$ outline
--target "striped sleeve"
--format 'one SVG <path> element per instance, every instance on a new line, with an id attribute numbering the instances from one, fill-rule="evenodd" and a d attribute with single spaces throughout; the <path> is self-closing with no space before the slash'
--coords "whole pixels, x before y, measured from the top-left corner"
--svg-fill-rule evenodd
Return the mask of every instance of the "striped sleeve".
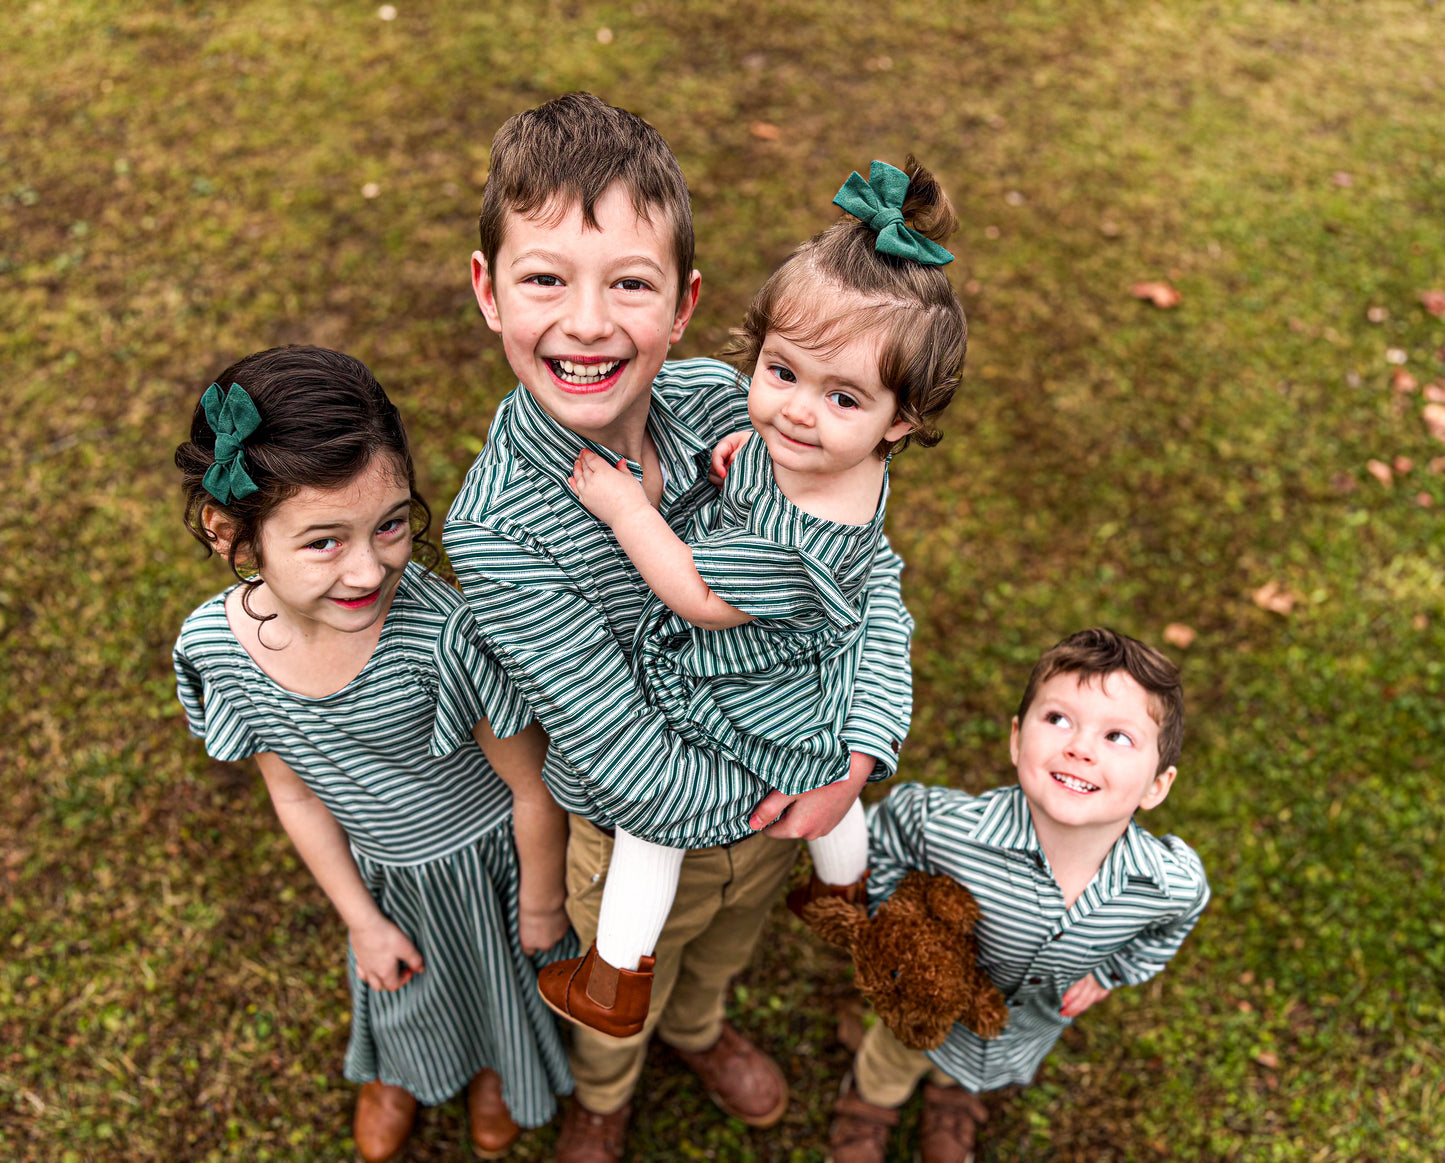
<path id="1" fill-rule="evenodd" d="M 485 718 L 496 735 L 504 739 L 528 727 L 535 715 L 515 685 L 510 682 L 485 647 L 469 606 L 462 604 L 451 612 L 437 639 L 435 654 L 438 684 L 437 708 L 430 749 L 432 757 L 441 757 L 473 742 L 472 729 Z"/>
<path id="2" fill-rule="evenodd" d="M 709 588 L 726 603 L 756 618 L 785 621 L 790 629 L 808 630 L 830 625 L 844 631 L 854 628 L 858 620 L 853 608 L 834 580 L 813 557 L 799 549 L 749 533 L 744 528 L 720 531 L 692 546 L 694 566 Z"/>
<path id="3" fill-rule="evenodd" d="M 177 679 L 177 694 L 187 716 L 188 728 L 192 734 L 205 740 L 207 754 L 217 760 L 236 761 L 268 749 L 249 728 L 241 714 L 235 712 L 221 699 L 208 700 L 206 682 L 200 669 L 178 643 L 173 652 L 173 663 Z"/>
<path id="4" fill-rule="evenodd" d="M 1136 938 L 1112 955 L 1093 971 L 1098 984 L 1110 989 L 1122 984 L 1138 986 L 1158 974 L 1174 956 L 1201 916 L 1211 896 L 1202 863 L 1196 852 L 1175 835 L 1160 837 L 1159 842 L 1168 850 L 1162 861 L 1166 869 L 1168 896 L 1181 902 L 1177 912 L 1142 929 Z"/>
<path id="5" fill-rule="evenodd" d="M 927 788 L 915 782 L 894 786 L 888 797 L 871 808 L 868 815 L 870 868 L 868 886 L 869 901 L 876 907 L 891 897 L 908 871 L 919 870 L 929 873 L 937 871 L 927 858 L 925 828 L 928 813 Z"/>
<path id="6" fill-rule="evenodd" d="M 909 647 L 914 623 L 902 601 L 900 582 L 903 560 L 891 550 L 886 538 L 881 538 L 867 586 L 866 633 L 851 707 L 841 735 L 851 750 L 869 754 L 877 760 L 872 779 L 886 778 L 896 772 L 898 752 L 908 732 L 912 708 L 912 679 Z"/>
<path id="7" fill-rule="evenodd" d="M 640 701 L 628 661 L 600 610 L 575 590 L 561 568 L 529 542 L 474 523 L 449 521 L 446 528 L 447 548 L 482 640 L 517 692 L 510 698 L 524 701 L 569 762 L 586 771 L 597 754 L 639 711 Z M 493 730 L 525 727 L 514 722 L 492 722 Z"/>

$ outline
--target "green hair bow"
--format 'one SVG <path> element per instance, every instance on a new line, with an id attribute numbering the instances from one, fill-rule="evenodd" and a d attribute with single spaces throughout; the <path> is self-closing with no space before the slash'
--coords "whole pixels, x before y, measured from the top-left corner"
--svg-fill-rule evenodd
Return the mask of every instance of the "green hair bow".
<path id="1" fill-rule="evenodd" d="M 947 249 L 904 224 L 902 208 L 910 181 L 904 172 L 882 161 L 873 160 L 867 182 L 855 170 L 832 201 L 842 209 L 862 221 L 877 234 L 876 251 L 928 265 L 945 265 L 955 258 Z"/>
<path id="2" fill-rule="evenodd" d="M 204 393 L 201 401 L 207 421 L 216 434 L 214 462 L 207 470 L 202 481 L 203 488 L 220 504 L 224 505 L 258 492 L 258 487 L 246 471 L 242 442 L 260 427 L 261 417 L 249 395 L 239 384 L 234 383 L 224 397 L 218 384 L 212 383 Z"/>

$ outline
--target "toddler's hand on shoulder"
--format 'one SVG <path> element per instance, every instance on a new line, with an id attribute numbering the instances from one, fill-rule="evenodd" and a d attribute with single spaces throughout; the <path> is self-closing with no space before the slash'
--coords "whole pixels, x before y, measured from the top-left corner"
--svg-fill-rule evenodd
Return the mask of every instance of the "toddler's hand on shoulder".
<path id="1" fill-rule="evenodd" d="M 568 485 L 587 510 L 610 526 L 634 504 L 649 505 L 641 484 L 627 468 L 626 460 L 619 460 L 615 466 L 610 466 L 599 456 L 587 449 L 582 449 L 578 455 Z"/>
<path id="2" fill-rule="evenodd" d="M 743 430 L 726 435 L 714 448 L 711 459 L 708 479 L 716 487 L 720 488 L 737 453 L 753 434 L 751 430 Z"/>
<path id="3" fill-rule="evenodd" d="M 349 935 L 358 976 L 369 988 L 385 991 L 394 991 L 407 984 L 415 974 L 423 971 L 424 967 L 422 956 L 410 939 L 391 921 L 383 918 L 375 924 L 362 928 L 351 928 Z"/>

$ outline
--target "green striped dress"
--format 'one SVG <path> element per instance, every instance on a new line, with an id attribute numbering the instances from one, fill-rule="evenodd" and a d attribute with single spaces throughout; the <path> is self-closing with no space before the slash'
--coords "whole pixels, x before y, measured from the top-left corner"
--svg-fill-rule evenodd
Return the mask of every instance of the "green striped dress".
<path id="1" fill-rule="evenodd" d="M 491 1067 L 502 1077 L 504 1100 L 519 1125 L 540 1126 L 555 1114 L 555 1095 L 570 1093 L 573 1083 L 555 1021 L 536 991 L 537 964 L 576 952 L 573 934 L 535 961 L 522 953 L 517 926 L 518 867 L 511 827 L 511 795 L 468 734 L 466 743 L 439 758 L 428 754 L 439 687 L 434 658 L 438 634 L 461 599 L 454 589 L 408 564 L 370 661 L 344 689 L 320 699 L 287 692 L 260 669 L 228 626 L 224 592 L 199 607 L 186 619 L 173 654 L 179 693 L 192 733 L 205 739 L 209 756 L 228 761 L 273 751 L 299 775 L 345 829 L 362 879 L 385 913 L 422 953 L 426 969 L 396 992 L 374 991 L 359 981 L 348 949 L 353 1015 L 343 1074 L 354 1083 L 380 1079 L 405 1088 L 426 1104 L 436 1104 L 458 1092 L 480 1069 Z"/>
<path id="2" fill-rule="evenodd" d="M 697 629 L 654 597 L 640 620 L 634 652 L 641 697 L 661 708 L 671 728 L 691 741 L 727 753 L 771 787 L 797 795 L 846 777 L 850 751 L 840 736 L 853 694 L 863 640 L 866 582 L 881 538 L 887 491 L 886 477 L 874 518 L 862 525 L 839 524 L 807 514 L 792 504 L 777 485 L 766 443 L 758 436 L 745 443 L 730 466 L 720 501 L 697 512 L 686 535 L 698 573 L 719 597 L 757 620 L 722 630 Z"/>
<path id="3" fill-rule="evenodd" d="M 471 612 L 452 617 L 437 647 L 443 687 L 433 751 L 451 748 L 477 709 L 484 706 L 498 735 L 509 735 L 537 718 L 552 738 L 544 777 L 561 806 L 604 827 L 617 825 L 656 843 L 692 848 L 733 842 L 750 835 L 749 811 L 775 786 L 720 749 L 699 744 L 671 723 L 664 708 L 643 698 L 633 664 L 639 626 L 655 599 L 606 526 L 588 513 L 566 485 L 580 447 L 588 447 L 613 463 L 618 455 L 558 425 L 523 388 L 503 400 L 484 446 L 449 513 L 443 538 Z M 696 514 L 718 496 L 706 479 L 712 448 L 723 436 L 748 426 L 745 389 L 733 369 L 713 359 L 665 363 L 654 383 L 648 426 L 665 474 L 661 511 L 675 533 L 685 537 Z M 910 618 L 900 599 L 901 561 L 878 535 L 859 608 L 863 626 L 852 699 L 837 735 L 848 748 L 878 757 L 875 778 L 891 775 L 911 715 Z"/>
<path id="4" fill-rule="evenodd" d="M 1034 830 L 1028 804 L 1018 784 L 973 796 L 955 789 L 903 783 L 869 811 L 870 849 L 869 908 L 877 909 L 911 869 L 948 875 L 971 890 L 983 914 L 976 931 L 981 964 L 1008 1001 L 1009 1018 L 1001 1037 L 988 1041 L 956 1023 L 941 1046 L 926 1056 L 964 1087 L 976 1092 L 1029 1081 L 1071 1020 L 1060 1015 L 1063 993 L 1089 973 L 1106 988 L 1141 984 L 1165 968 L 1201 915 L 1211 895 L 1199 856 L 1176 836 L 1155 837 L 1131 822 L 1083 893 L 1067 909 Z"/>

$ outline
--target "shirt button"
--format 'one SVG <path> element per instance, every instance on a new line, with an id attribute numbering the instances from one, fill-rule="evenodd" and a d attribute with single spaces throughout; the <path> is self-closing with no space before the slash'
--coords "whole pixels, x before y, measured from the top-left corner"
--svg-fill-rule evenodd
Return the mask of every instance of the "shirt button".
<path id="1" fill-rule="evenodd" d="M 1052 941 L 1056 941 L 1062 938 L 1063 934 L 1061 931 L 1052 935 L 1050 939 Z"/>
<path id="2" fill-rule="evenodd" d="M 895 739 L 890 742 L 892 751 L 896 756 L 900 751 L 900 740 Z"/>
<path id="3" fill-rule="evenodd" d="M 1037 976 L 1029 978 L 1029 984 L 1034 985 L 1038 985 L 1042 983 L 1042 978 Z"/>

